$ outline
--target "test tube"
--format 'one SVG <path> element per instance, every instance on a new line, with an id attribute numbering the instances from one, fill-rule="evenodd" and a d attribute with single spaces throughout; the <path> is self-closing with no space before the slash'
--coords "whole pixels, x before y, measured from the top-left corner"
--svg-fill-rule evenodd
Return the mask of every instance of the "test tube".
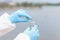
<path id="1" fill-rule="evenodd" d="M 34 28 L 35 22 L 35 21 L 31 20 L 30 25 L 30 30 L 33 26 Z"/>

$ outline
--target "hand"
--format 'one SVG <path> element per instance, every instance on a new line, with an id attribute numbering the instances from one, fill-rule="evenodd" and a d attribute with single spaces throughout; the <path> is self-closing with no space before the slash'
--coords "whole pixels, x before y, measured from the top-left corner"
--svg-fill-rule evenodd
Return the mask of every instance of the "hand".
<path id="1" fill-rule="evenodd" d="M 27 22 L 31 19 L 31 15 L 30 17 L 26 12 L 26 10 L 21 9 L 19 10 L 18 10 L 10 15 L 9 18 L 12 22 L 13 23 L 23 22 Z M 24 17 L 26 18 L 23 18 Z"/>
<path id="2" fill-rule="evenodd" d="M 31 30 L 29 26 L 24 32 L 26 34 L 32 39 L 30 40 L 37 40 L 39 36 L 39 31 L 36 24 L 35 26 L 34 24 L 34 28 L 33 26 Z"/>

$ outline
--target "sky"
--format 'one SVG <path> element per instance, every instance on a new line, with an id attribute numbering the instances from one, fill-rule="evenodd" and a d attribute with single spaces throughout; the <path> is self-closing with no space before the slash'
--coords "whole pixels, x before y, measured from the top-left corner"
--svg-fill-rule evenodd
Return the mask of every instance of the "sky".
<path id="1" fill-rule="evenodd" d="M 60 3 L 60 0 L 39 0 L 42 2 L 54 3 Z"/>
<path id="2" fill-rule="evenodd" d="M 22 2 L 26 1 L 27 2 L 34 2 L 37 3 L 35 2 L 43 3 L 47 3 L 45 2 L 52 3 L 60 3 L 60 0 L 13 0 L 15 1 Z"/>
<path id="3" fill-rule="evenodd" d="M 0 2 L 12 2 L 10 1 L 17 2 L 32 2 L 37 3 L 35 2 L 39 3 L 37 2 L 42 3 L 47 3 L 45 2 L 52 3 L 60 3 L 60 0 L 0 0 Z"/>

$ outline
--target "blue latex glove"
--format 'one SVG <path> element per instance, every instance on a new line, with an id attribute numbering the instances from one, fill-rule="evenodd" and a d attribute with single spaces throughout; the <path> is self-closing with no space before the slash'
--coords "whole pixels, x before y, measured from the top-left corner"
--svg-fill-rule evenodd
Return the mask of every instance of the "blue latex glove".
<path id="1" fill-rule="evenodd" d="M 12 22 L 13 23 L 23 22 L 27 22 L 31 19 L 31 15 L 30 17 L 26 12 L 26 10 L 21 9 L 19 10 L 18 10 L 10 15 L 9 18 Z M 21 18 L 24 17 L 26 18 Z"/>
<path id="2" fill-rule="evenodd" d="M 29 26 L 24 32 L 26 34 L 30 37 L 31 40 L 37 40 L 39 36 L 39 31 L 36 24 L 35 26 L 34 24 L 34 28 L 33 26 L 31 30 Z"/>

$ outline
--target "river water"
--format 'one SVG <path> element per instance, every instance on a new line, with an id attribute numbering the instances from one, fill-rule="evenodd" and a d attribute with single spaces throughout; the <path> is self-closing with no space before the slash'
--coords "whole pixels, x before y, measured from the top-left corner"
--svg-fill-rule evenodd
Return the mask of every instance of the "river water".
<path id="1" fill-rule="evenodd" d="M 44 6 L 41 8 L 26 8 L 22 7 L 22 8 L 17 7 L 13 8 L 0 8 L 0 15 L 1 15 L 5 12 L 9 13 L 10 14 L 17 10 L 22 9 L 26 9 L 28 14 L 32 16 L 33 20 L 37 23 L 35 24 L 38 25 L 39 33 L 40 31 L 40 36 L 38 40 L 60 40 L 60 6 Z M 0 40 L 13 40 L 16 36 L 17 34 L 23 32 L 26 28 L 30 26 L 30 22 L 25 22 L 27 23 L 24 22 L 22 23 L 17 23 L 17 25 L 16 29 L 12 31 L 0 38 Z"/>

